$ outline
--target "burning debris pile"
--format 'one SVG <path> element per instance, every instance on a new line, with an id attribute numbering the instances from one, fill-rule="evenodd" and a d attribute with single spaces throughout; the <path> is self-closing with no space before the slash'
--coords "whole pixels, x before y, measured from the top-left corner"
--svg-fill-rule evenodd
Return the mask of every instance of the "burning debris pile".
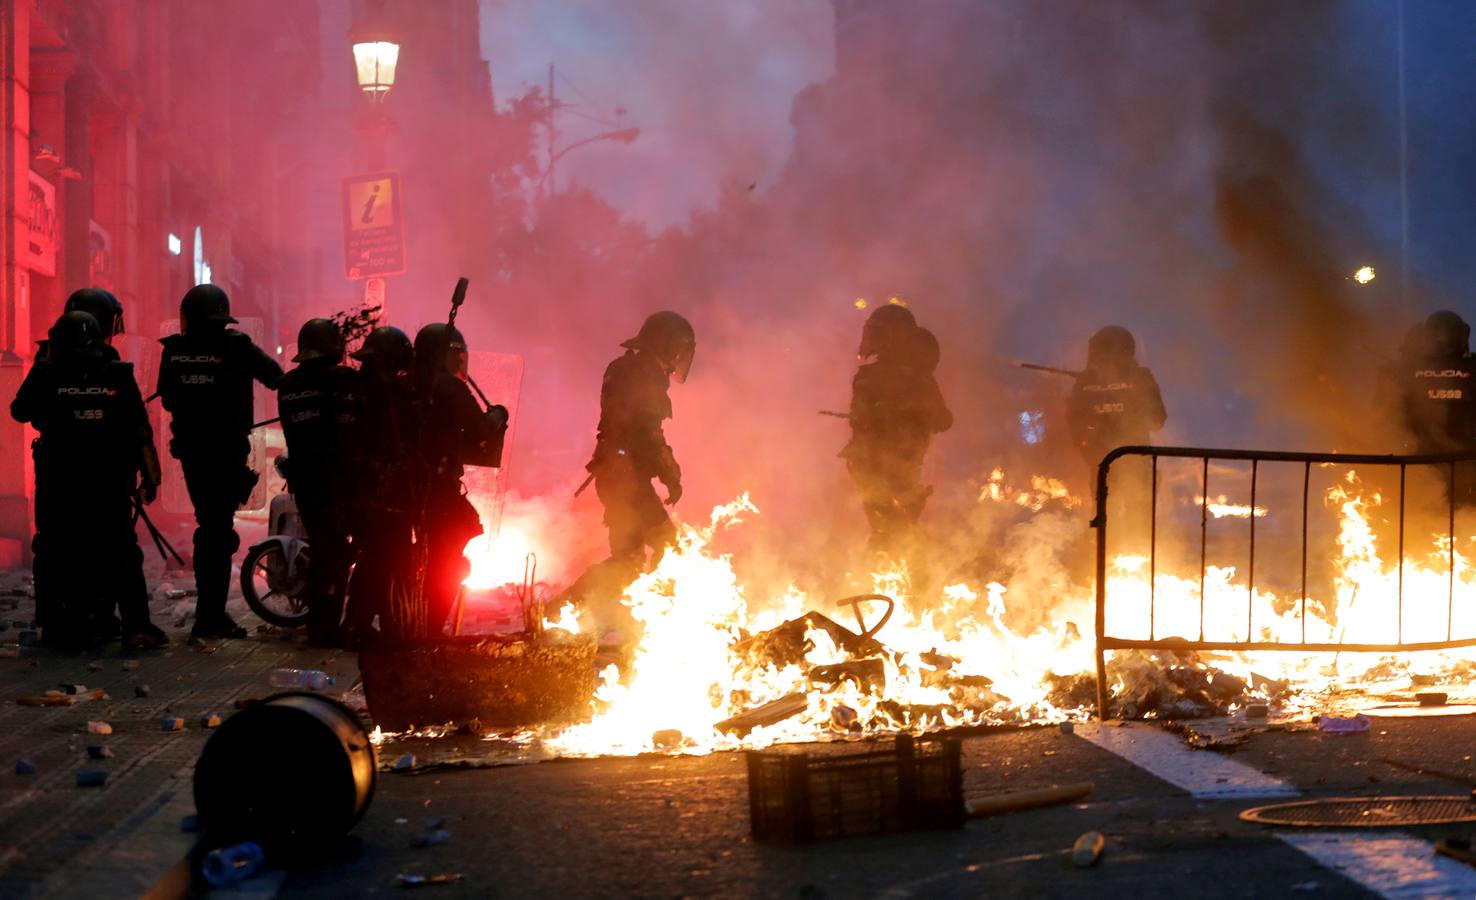
<path id="1" fill-rule="evenodd" d="M 1049 723 L 1089 717 L 1096 710 L 1092 623 L 1095 613 L 1094 586 L 1068 574 L 1066 564 L 1086 532 L 1079 501 L 1052 479 L 1036 478 L 1020 489 L 996 471 L 983 484 L 979 501 L 1014 522 L 997 544 L 1020 548 L 979 591 L 962 581 L 945 584 L 931 604 L 914 594 L 905 570 L 873 573 L 870 593 L 839 602 L 818 601 L 791 585 L 767 595 L 740 580 L 730 558 L 713 549 L 719 533 L 759 513 L 747 496 L 716 510 L 704 527 L 683 526 L 680 542 L 624 592 L 638 640 L 615 663 L 602 668 L 584 721 L 571 725 L 544 722 L 514 738 L 549 755 L 624 755 L 654 750 L 688 753 L 983 725 Z M 1381 496 L 1349 472 L 1337 475 L 1323 498 L 1335 532 L 1327 561 L 1331 599 L 1309 598 L 1306 608 L 1259 586 L 1251 593 L 1233 565 L 1208 566 L 1203 579 L 1159 565 L 1151 592 L 1147 560 L 1126 552 L 1109 556 L 1107 629 L 1128 636 L 1156 610 L 1159 637 L 1203 634 L 1245 640 L 1249 601 L 1257 640 L 1288 639 L 1305 628 L 1309 639 L 1352 642 L 1385 628 L 1401 572 L 1378 539 Z M 1470 652 L 1443 651 L 1421 655 L 1192 651 L 1170 646 L 1115 652 L 1108 664 L 1108 713 L 1135 718 L 1180 719 L 1227 715 L 1270 704 L 1278 715 L 1309 713 L 1360 695 L 1364 701 L 1418 684 L 1447 683 L 1444 673 L 1470 670 Z M 1403 565 L 1405 637 L 1445 624 L 1448 538 L 1437 533 L 1426 550 L 1409 550 Z M 592 640 L 589 623 L 567 607 L 544 625 L 550 635 Z M 1454 601 L 1476 594 L 1476 575 L 1457 552 Z M 1277 508 L 1266 503 L 1253 513 L 1274 525 Z M 1423 587 L 1440 602 L 1412 600 L 1410 586 Z M 1209 505 L 1234 505 L 1213 496 Z"/>

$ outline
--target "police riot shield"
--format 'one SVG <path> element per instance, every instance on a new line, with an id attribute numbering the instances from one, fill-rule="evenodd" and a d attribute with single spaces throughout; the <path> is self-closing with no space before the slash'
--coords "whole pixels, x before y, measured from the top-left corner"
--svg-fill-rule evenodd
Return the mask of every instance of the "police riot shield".
<path id="1" fill-rule="evenodd" d="M 479 513 L 488 539 L 495 537 L 500 530 L 502 511 L 507 491 L 510 462 L 518 416 L 518 405 L 524 366 L 523 358 L 519 355 L 482 351 L 470 351 L 469 356 L 470 375 L 490 403 L 504 405 L 508 411 L 508 424 L 504 440 L 501 465 L 497 468 L 467 466 L 464 478 L 469 498 Z"/>
<path id="2" fill-rule="evenodd" d="M 160 501 L 168 512 L 189 515 L 193 510 L 179 462 L 168 453 L 169 433 L 169 414 L 160 406 L 158 410 L 156 441 L 160 449 L 163 482 L 160 492 Z M 248 466 L 260 476 L 247 502 L 239 509 L 241 513 L 265 513 L 271 493 L 268 486 L 270 472 L 267 428 L 258 428 L 251 431 Z M 274 415 L 274 394 L 256 382 L 253 386 L 253 421 L 260 422 Z M 260 346 L 265 346 L 265 321 L 259 318 L 241 317 L 233 327 L 245 333 Z M 167 319 L 160 324 L 160 339 L 180 332 L 179 319 Z M 157 384 L 157 358 L 152 371 L 147 384 Z"/>

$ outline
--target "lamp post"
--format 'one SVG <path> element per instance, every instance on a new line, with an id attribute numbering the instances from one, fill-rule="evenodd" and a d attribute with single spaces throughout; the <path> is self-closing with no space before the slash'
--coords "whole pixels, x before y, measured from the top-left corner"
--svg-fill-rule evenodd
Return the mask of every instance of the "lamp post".
<path id="1" fill-rule="evenodd" d="M 364 20 L 356 24 L 349 34 L 355 67 L 356 83 L 367 104 L 359 120 L 359 127 L 365 138 L 369 170 L 377 171 L 385 168 L 385 146 L 388 135 L 394 131 L 394 124 L 385 107 L 385 101 L 395 84 L 401 47 L 392 33 L 385 29 L 383 22 L 382 2 L 371 2 Z"/>
<path id="2" fill-rule="evenodd" d="M 546 184 L 550 195 L 556 192 L 556 185 L 552 178 L 556 163 L 571 151 L 599 141 L 616 141 L 628 144 L 633 142 L 639 137 L 640 129 L 632 127 L 598 134 L 572 143 L 555 151 L 551 149 L 549 161 L 541 178 L 537 192 L 542 195 Z"/>
<path id="3" fill-rule="evenodd" d="M 386 101 L 395 84 L 401 47 L 393 32 L 386 27 L 383 9 L 384 0 L 364 0 L 361 16 L 357 16 L 349 34 L 357 86 L 364 99 L 357 124 L 364 141 L 367 170 L 371 173 L 380 173 L 386 169 L 386 147 L 389 135 L 396 130 L 396 125 L 388 110 Z M 370 274 L 365 278 L 363 303 L 365 307 L 377 307 L 381 315 L 386 314 L 387 290 L 384 275 Z M 401 234 L 401 252 L 403 260 L 403 238 Z"/>

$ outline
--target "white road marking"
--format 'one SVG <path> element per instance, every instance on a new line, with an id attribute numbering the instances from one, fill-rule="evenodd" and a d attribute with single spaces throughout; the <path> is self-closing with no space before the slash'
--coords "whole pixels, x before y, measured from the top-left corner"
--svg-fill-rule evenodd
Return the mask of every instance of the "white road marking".
<path id="1" fill-rule="evenodd" d="M 1476 870 L 1450 859 L 1436 855 L 1431 844 L 1401 833 L 1375 832 L 1328 832 L 1304 831 L 1277 833 L 1281 840 L 1309 856 L 1320 864 L 1390 900 L 1417 898 L 1476 897 Z"/>
<path id="2" fill-rule="evenodd" d="M 1130 762 L 1159 778 L 1185 790 L 1198 799 L 1286 798 L 1300 796 L 1300 791 L 1295 786 L 1219 753 L 1188 748 L 1180 738 L 1152 725 L 1130 722 L 1119 725 L 1096 723 L 1078 723 L 1073 730 L 1076 735 Z"/>

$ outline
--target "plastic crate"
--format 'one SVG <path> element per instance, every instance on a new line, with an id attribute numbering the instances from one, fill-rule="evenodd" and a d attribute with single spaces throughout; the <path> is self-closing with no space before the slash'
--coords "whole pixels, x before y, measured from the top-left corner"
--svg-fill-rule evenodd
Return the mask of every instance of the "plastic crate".
<path id="1" fill-rule="evenodd" d="M 884 749 L 850 752 L 823 749 L 806 752 L 791 747 L 747 752 L 751 831 L 756 840 L 796 843 L 893 832 L 961 827 L 965 819 L 959 741 L 953 738 L 915 740 L 902 734 Z"/>

